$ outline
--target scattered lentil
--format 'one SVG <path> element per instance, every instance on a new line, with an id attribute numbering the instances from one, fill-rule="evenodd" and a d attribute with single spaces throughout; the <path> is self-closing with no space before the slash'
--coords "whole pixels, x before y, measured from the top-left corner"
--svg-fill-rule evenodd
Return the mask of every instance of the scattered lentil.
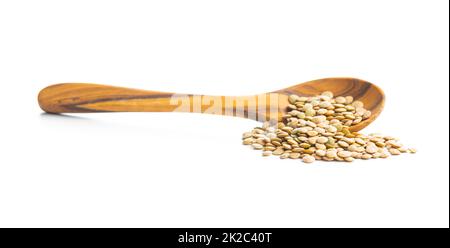
<path id="1" fill-rule="evenodd" d="M 303 162 L 307 163 L 311 163 L 315 161 L 316 160 L 315 157 L 314 157 L 310 155 L 305 155 L 302 160 L 303 160 Z"/>
<path id="2" fill-rule="evenodd" d="M 317 160 L 351 162 L 357 159 L 386 158 L 392 155 L 399 155 L 403 153 L 416 153 L 415 148 L 406 148 L 395 138 L 378 134 L 372 134 L 366 135 L 349 131 L 350 127 L 370 118 L 371 112 L 365 109 L 363 103 L 350 96 L 339 96 L 335 98 L 332 92 L 326 91 L 319 96 L 303 97 L 291 94 L 288 98 L 289 103 L 288 110 L 282 121 L 274 125 L 265 122 L 262 127 L 256 127 L 252 131 L 243 133 L 242 137 L 244 145 L 250 145 L 256 150 L 262 150 L 262 156 L 268 156 L 273 155 L 278 156 L 282 159 L 301 159 L 306 163 L 311 163 Z"/>

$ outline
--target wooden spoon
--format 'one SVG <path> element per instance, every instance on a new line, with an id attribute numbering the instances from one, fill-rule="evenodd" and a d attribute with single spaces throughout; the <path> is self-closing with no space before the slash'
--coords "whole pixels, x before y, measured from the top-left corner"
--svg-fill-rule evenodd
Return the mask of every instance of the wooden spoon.
<path id="1" fill-rule="evenodd" d="M 287 112 L 288 98 L 289 94 L 296 94 L 300 96 L 314 96 L 326 91 L 331 91 L 336 96 L 351 96 L 364 103 L 364 107 L 372 112 L 371 117 L 351 127 L 351 131 L 359 131 L 376 119 L 383 109 L 385 99 L 383 91 L 373 84 L 359 79 L 351 78 L 326 78 L 298 84 L 294 86 L 272 92 L 249 96 L 227 97 L 223 96 L 183 95 L 171 93 L 133 89 L 95 84 L 75 83 L 56 84 L 45 88 L 39 93 L 38 100 L 40 107 L 45 111 L 51 113 L 79 113 L 102 112 L 195 112 L 237 116 L 262 121 L 278 119 Z"/>

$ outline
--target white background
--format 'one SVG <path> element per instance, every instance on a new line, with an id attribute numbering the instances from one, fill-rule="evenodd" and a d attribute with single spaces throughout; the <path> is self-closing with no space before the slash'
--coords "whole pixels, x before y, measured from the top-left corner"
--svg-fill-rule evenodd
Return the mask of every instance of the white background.
<path id="1" fill-rule="evenodd" d="M 0 126 L 0 226 L 5 227 L 449 227 L 449 115 L 449 64 L 448 1 L 229 1 L 19 1 L 2 1 L 0 6 L 0 100 L 2 111 Z M 193 114 L 158 113 L 102 114 L 80 114 L 73 117 L 43 115 L 36 101 L 38 90 L 50 84 L 65 82 L 90 82 L 172 92 L 224 95 L 244 95 L 275 90 L 313 79 L 336 76 L 358 77 L 377 84 L 385 91 L 387 99 L 384 112 L 365 132 L 379 132 L 400 137 L 404 143 L 420 150 L 416 155 L 405 155 L 385 160 L 361 161 L 351 163 L 317 163 L 306 165 L 297 160 L 280 160 L 276 157 L 262 158 L 259 153 L 241 145 L 241 133 L 257 126 L 256 122 L 238 118 Z"/>

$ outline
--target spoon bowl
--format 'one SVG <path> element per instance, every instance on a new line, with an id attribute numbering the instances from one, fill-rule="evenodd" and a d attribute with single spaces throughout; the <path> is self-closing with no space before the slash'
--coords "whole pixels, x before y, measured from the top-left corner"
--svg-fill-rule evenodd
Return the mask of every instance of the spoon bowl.
<path id="1" fill-rule="evenodd" d="M 67 83 L 52 85 L 41 90 L 38 96 L 39 105 L 45 112 L 58 114 L 63 113 L 124 112 L 190 112 L 237 116 L 262 121 L 275 120 L 281 120 L 283 115 L 287 113 L 288 95 L 295 94 L 301 96 L 314 96 L 326 91 L 331 91 L 336 96 L 351 96 L 356 100 L 363 102 L 366 109 L 371 111 L 372 115 L 367 119 L 351 127 L 351 131 L 359 131 L 375 120 L 383 109 L 385 99 L 383 91 L 378 87 L 366 81 L 354 78 L 325 78 L 299 84 L 283 89 L 271 92 L 249 96 L 213 96 L 186 94 L 179 94 L 155 91 L 133 89 L 120 87 L 86 83 Z"/>
<path id="2" fill-rule="evenodd" d="M 365 109 L 371 111 L 372 115 L 367 119 L 355 125 L 351 126 L 351 131 L 358 131 L 367 126 L 377 118 L 384 108 L 385 98 L 384 92 L 377 86 L 369 82 L 360 79 L 352 78 L 324 78 L 299 84 L 283 89 L 274 92 L 280 94 L 281 101 L 280 105 L 287 106 L 288 102 L 287 96 L 294 94 L 301 96 L 315 96 L 320 94 L 325 91 L 331 91 L 336 96 L 352 96 L 356 102 L 356 100 L 363 102 Z M 281 108 L 285 111 L 281 114 L 285 114 L 286 108 Z"/>

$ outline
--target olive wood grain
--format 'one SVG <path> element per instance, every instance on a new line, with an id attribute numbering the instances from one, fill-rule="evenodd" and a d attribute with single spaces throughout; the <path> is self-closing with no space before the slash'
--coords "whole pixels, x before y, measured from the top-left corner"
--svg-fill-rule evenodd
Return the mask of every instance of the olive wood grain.
<path id="1" fill-rule="evenodd" d="M 363 80 L 352 78 L 327 78 L 307 82 L 272 92 L 249 96 L 238 96 L 234 97 L 181 94 L 135 89 L 95 84 L 79 83 L 68 83 L 52 85 L 41 90 L 38 96 L 39 105 L 47 113 L 82 113 L 105 112 L 194 112 L 236 116 L 263 121 L 271 119 L 280 120 L 282 115 L 286 113 L 289 94 L 295 94 L 302 96 L 312 96 L 317 95 L 324 91 L 331 91 L 336 96 L 353 96 L 355 100 L 362 101 L 366 109 L 373 113 L 371 117 L 352 127 L 352 131 L 359 131 L 376 119 L 383 109 L 385 99 L 383 91 L 373 84 Z"/>

